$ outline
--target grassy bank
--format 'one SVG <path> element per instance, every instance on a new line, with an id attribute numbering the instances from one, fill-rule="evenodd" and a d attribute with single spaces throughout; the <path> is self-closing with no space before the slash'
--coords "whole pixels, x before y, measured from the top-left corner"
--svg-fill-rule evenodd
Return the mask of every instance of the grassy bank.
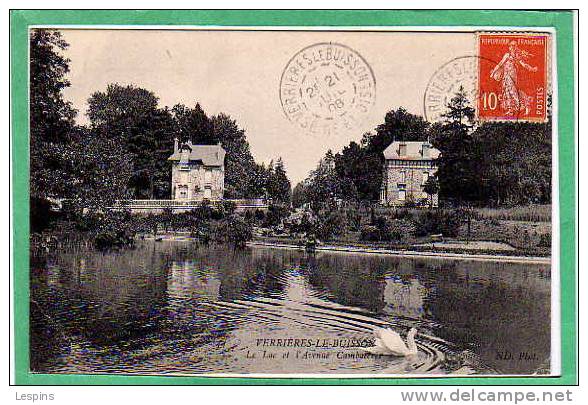
<path id="1" fill-rule="evenodd" d="M 119 212 L 83 216 L 74 221 L 58 221 L 47 233 L 31 235 L 31 249 L 53 250 L 60 245 L 72 243 L 91 244 L 101 250 L 107 250 L 131 247 L 137 235 L 188 235 L 186 239 L 205 244 L 212 243 L 229 243 L 242 246 L 254 236 L 257 241 L 305 245 L 309 240 L 318 239 L 323 244 L 363 248 L 464 253 L 479 252 L 488 254 L 549 257 L 551 249 L 551 235 L 550 206 L 533 206 L 509 208 L 430 209 L 424 208 L 419 209 L 379 207 L 373 209 L 348 207 L 330 209 L 318 212 L 294 210 L 284 207 L 272 208 L 266 213 L 255 211 L 237 214 L 231 206 L 214 208 L 204 205 L 192 211 L 179 214 L 170 212 L 142 217 Z"/>
<path id="2" fill-rule="evenodd" d="M 529 205 L 531 206 L 526 206 L 507 208 L 475 208 L 474 210 L 477 219 L 491 219 L 509 221 L 540 222 L 551 222 L 551 205 Z"/>
<path id="3" fill-rule="evenodd" d="M 336 246 L 353 246 L 361 248 L 367 248 L 420 251 L 475 252 L 504 255 L 535 256 L 550 257 L 551 245 L 550 205 L 507 208 L 487 208 L 447 209 L 377 207 L 373 208 L 365 207 L 360 208 L 346 207 L 317 213 L 299 214 L 297 223 L 287 219 L 283 231 L 273 233 L 271 229 L 264 229 L 262 233 L 256 232 L 256 240 L 280 243 L 303 244 L 308 236 L 317 238 L 324 244 Z"/>
<path id="4" fill-rule="evenodd" d="M 494 208 L 482 207 L 475 207 L 470 209 L 472 213 L 473 218 L 477 220 L 496 220 L 513 221 L 536 222 L 551 222 L 551 212 L 552 206 L 548 204 L 546 205 L 534 205 L 511 207 Z M 416 216 L 420 216 L 429 209 L 417 208 L 402 208 L 380 207 L 375 210 L 375 214 L 382 215 L 401 216 L 406 214 Z M 446 209 L 440 208 L 439 210 L 443 211 Z M 367 209 L 364 214 L 367 214 Z"/>

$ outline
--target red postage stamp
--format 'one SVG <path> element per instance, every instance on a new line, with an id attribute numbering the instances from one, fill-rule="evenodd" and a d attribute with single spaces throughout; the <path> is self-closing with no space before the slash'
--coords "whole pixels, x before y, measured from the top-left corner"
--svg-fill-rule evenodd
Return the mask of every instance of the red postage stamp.
<path id="1" fill-rule="evenodd" d="M 478 33 L 479 66 L 478 73 L 478 106 L 477 110 L 479 119 L 483 121 L 504 120 L 518 120 L 538 122 L 546 121 L 547 112 L 548 78 L 548 47 L 549 35 L 533 33 L 526 34 Z"/>

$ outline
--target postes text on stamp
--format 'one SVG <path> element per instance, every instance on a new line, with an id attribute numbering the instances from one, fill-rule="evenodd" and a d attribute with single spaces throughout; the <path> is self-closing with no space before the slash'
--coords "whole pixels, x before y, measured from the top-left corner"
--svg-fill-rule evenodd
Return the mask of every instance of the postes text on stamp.
<path id="1" fill-rule="evenodd" d="M 546 120 L 548 65 L 548 34 L 530 33 L 511 34 L 501 33 L 478 33 L 477 42 L 480 61 L 491 60 L 495 63 L 479 63 L 478 74 L 478 95 L 477 110 L 478 118 L 482 121 L 505 120 L 518 120 L 536 122 L 542 122 Z"/>
<path id="2" fill-rule="evenodd" d="M 375 77 L 370 66 L 360 54 L 347 46 L 335 43 L 319 43 L 304 48 L 293 56 L 284 69 L 280 83 L 280 99 L 283 110 L 287 118 L 309 133 L 319 135 L 329 135 L 335 132 L 349 130 L 357 127 L 369 113 L 375 101 L 376 91 Z"/>

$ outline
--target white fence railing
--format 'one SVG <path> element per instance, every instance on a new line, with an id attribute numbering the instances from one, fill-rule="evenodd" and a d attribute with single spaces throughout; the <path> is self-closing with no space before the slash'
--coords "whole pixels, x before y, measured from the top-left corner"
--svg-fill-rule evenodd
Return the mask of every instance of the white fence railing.
<path id="1" fill-rule="evenodd" d="M 195 208 L 201 206 L 204 202 L 213 206 L 222 204 L 223 201 L 231 202 L 235 204 L 237 209 L 250 208 L 268 208 L 268 203 L 265 199 L 259 198 L 253 199 L 235 199 L 213 200 L 133 200 L 119 201 L 113 208 L 145 209 L 153 209 L 170 208 L 174 209 L 183 208 Z"/>

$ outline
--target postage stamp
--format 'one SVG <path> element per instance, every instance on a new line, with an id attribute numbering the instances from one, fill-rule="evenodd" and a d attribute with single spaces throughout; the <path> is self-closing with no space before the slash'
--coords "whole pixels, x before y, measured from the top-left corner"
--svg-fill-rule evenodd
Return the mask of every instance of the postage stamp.
<path id="1" fill-rule="evenodd" d="M 280 83 L 280 99 L 283 110 L 288 119 L 310 133 L 315 134 L 328 135 L 339 130 L 349 130 L 358 126 L 374 104 L 376 95 L 376 83 L 375 76 L 369 64 L 359 53 L 345 45 L 334 43 L 317 43 L 302 49 L 291 58 L 283 71 Z"/>
<path id="2" fill-rule="evenodd" d="M 478 118 L 483 121 L 502 120 L 521 120 L 535 122 L 542 122 L 546 120 L 548 66 L 548 35 L 535 33 L 514 34 L 500 33 L 478 33 L 477 38 L 478 52 L 480 59 L 478 74 Z M 494 61 L 486 64 L 485 61 Z"/>

